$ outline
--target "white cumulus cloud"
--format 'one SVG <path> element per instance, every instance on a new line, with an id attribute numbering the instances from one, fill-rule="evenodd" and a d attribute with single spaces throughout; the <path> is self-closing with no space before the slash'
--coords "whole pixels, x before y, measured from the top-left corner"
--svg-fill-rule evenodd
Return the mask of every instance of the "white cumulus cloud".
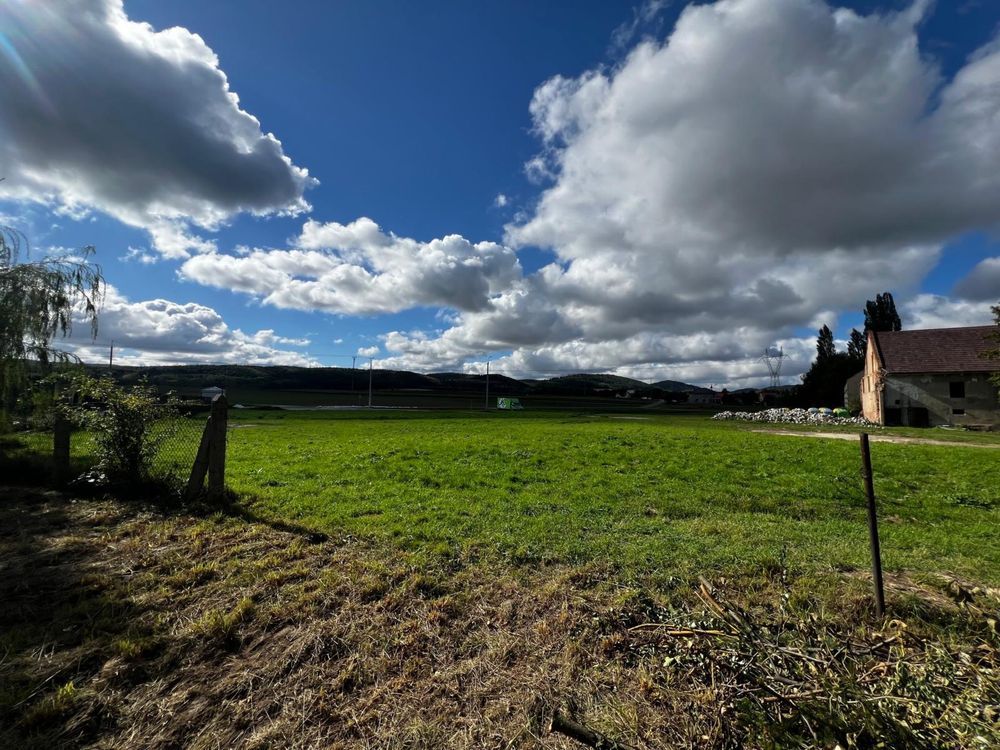
<path id="1" fill-rule="evenodd" d="M 993 322 L 989 303 L 951 298 L 934 294 L 919 294 L 901 305 L 900 313 L 904 329 L 921 329 L 987 325 Z"/>
<path id="2" fill-rule="evenodd" d="M 307 339 L 286 338 L 269 329 L 248 333 L 228 326 L 221 315 L 215 309 L 194 302 L 180 303 L 163 299 L 131 301 L 110 285 L 99 317 L 99 332 L 96 340 L 91 338 L 89 325 L 81 319 L 74 327 L 69 338 L 54 341 L 55 347 L 74 352 L 85 361 L 105 361 L 112 341 L 116 349 L 116 361 L 125 364 L 150 365 L 163 364 L 220 363 L 309 366 L 319 363 L 307 354 L 283 347 L 305 347 L 311 342 Z"/>
<path id="3" fill-rule="evenodd" d="M 558 260 L 491 298 L 485 308 L 461 312 L 451 329 L 438 333 L 391 332 L 384 340 L 395 364 L 432 367 L 475 360 L 483 350 L 511 350 L 509 365 L 524 370 L 669 367 L 678 373 L 727 381 L 746 372 L 766 373 L 757 358 L 764 345 L 794 339 L 795 329 L 863 308 L 865 300 L 886 289 L 914 302 L 908 309 L 912 323 L 982 319 L 965 301 L 913 297 L 950 239 L 974 228 L 996 229 L 1000 215 L 1000 40 L 975 52 L 953 78 L 945 80 L 934 59 L 921 48 L 917 30 L 932 4 L 918 1 L 901 12 L 864 15 L 817 0 L 721 0 L 686 6 L 666 40 L 643 40 L 619 65 L 543 82 L 529 105 L 542 150 L 525 167 L 531 175 L 549 182 L 529 217 L 507 226 L 507 245 L 550 248 Z M 958 288 L 962 294 L 986 296 L 995 268 L 990 260 Z M 812 356 L 807 347 L 789 345 L 796 357 L 787 364 L 801 373 Z"/>
<path id="4" fill-rule="evenodd" d="M 0 4 L 0 174 L 5 175 L 4 197 L 41 202 L 78 218 L 93 209 L 150 232 L 156 249 L 171 258 L 213 250 L 214 244 L 197 236 L 196 228 L 213 229 L 237 213 L 299 213 L 309 208 L 302 193 L 316 181 L 286 156 L 276 136 L 263 131 L 257 118 L 242 109 L 214 52 L 199 35 L 179 27 L 160 30 L 128 18 L 121 0 L 10 0 Z"/>
<path id="5" fill-rule="evenodd" d="M 238 256 L 216 253 L 199 254 L 185 261 L 180 270 L 181 278 L 207 285 L 243 292 L 277 307 L 356 315 L 394 312 L 420 306 L 439 306 L 471 311 L 488 308 L 492 295 L 498 294 L 521 277 L 521 268 L 514 250 L 493 242 L 473 243 L 456 234 L 424 242 L 383 232 L 372 219 L 362 218 L 348 224 L 307 221 L 291 249 L 256 249 L 243 252 Z"/>

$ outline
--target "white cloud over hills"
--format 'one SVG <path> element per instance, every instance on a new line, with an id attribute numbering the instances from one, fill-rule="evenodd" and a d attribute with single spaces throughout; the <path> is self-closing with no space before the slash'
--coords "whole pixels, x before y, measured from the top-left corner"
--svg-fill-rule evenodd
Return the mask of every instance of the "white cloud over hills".
<path id="1" fill-rule="evenodd" d="M 140 365 L 214 363 L 308 366 L 318 364 L 311 356 L 287 347 L 307 347 L 310 340 L 284 337 L 267 328 L 250 334 L 229 327 L 216 310 L 196 302 L 179 303 L 161 299 L 131 301 L 110 285 L 99 318 L 99 333 L 96 341 L 91 338 L 89 325 L 81 318 L 77 322 L 68 338 L 55 340 L 54 346 L 72 352 L 86 361 L 107 361 L 110 343 L 116 347 L 115 362 Z"/>
<path id="2" fill-rule="evenodd" d="M 835 322 L 837 312 L 859 309 L 875 292 L 890 288 L 909 297 L 942 256 L 944 243 L 972 227 L 996 228 L 1000 214 L 1000 41 L 977 51 L 951 81 L 943 81 L 935 62 L 919 48 L 917 28 L 930 4 L 920 1 L 901 13 L 864 16 L 814 0 L 720 0 L 713 4 L 688 5 L 665 42 L 642 41 L 616 69 L 589 71 L 574 79 L 555 77 L 537 88 L 530 109 L 543 150 L 528 169 L 553 176 L 530 218 L 507 227 L 508 244 L 553 249 L 559 260 L 493 298 L 488 309 L 460 313 L 456 325 L 437 336 L 392 332 L 385 339 L 396 366 L 456 363 L 485 349 L 512 349 L 509 367 L 538 372 L 625 366 L 621 371 L 666 370 L 677 379 L 737 379 L 765 346 L 780 339 L 802 354 L 801 369 L 812 353 L 788 339 L 796 326 Z M 1000 297 L 993 261 L 984 261 L 957 290 L 976 302 L 921 295 L 904 312 L 912 325 L 987 319 L 987 299 Z"/>
<path id="3" fill-rule="evenodd" d="M 198 35 L 179 27 L 159 31 L 127 18 L 121 0 L 69 0 L 53 2 L 8 1 L 0 4 L 0 92 L 0 175 L 5 176 L 4 197 L 43 203 L 77 217 L 95 209 L 150 233 L 156 249 L 175 259 L 214 248 L 213 243 L 197 236 L 196 228 L 214 229 L 239 212 L 297 214 L 309 208 L 302 194 L 315 181 L 284 154 L 281 143 L 240 107 L 215 54 Z"/>
<path id="4" fill-rule="evenodd" d="M 241 294 L 278 308 L 364 317 L 438 307 L 440 330 L 390 330 L 381 337 L 382 365 L 427 370 L 481 367 L 488 352 L 502 371 L 523 375 L 606 369 L 644 378 L 736 385 L 762 380 L 762 349 L 779 342 L 790 356 L 785 372 L 801 373 L 813 356 L 813 343 L 800 329 L 830 323 L 886 288 L 896 293 L 905 325 L 913 327 L 983 323 L 1000 296 L 1000 258 L 982 260 L 948 297 L 918 293 L 921 283 L 947 256 L 946 244 L 971 230 L 995 231 L 1000 223 L 1000 37 L 979 50 L 948 80 L 918 38 L 920 26 L 932 5 L 920 0 L 904 10 L 863 15 L 816 0 L 725 0 L 687 5 L 666 39 L 643 39 L 621 61 L 570 77 L 556 76 L 538 86 L 528 107 L 540 149 L 524 169 L 541 186 L 538 201 L 508 224 L 502 244 L 453 235 L 427 240 L 398 236 L 364 217 L 346 224 L 308 220 L 286 248 L 243 248 L 228 254 L 198 235 L 241 213 L 294 215 L 309 210 L 303 194 L 314 180 L 284 154 L 281 143 L 240 106 L 214 53 L 199 36 L 181 27 L 159 31 L 126 18 L 121 0 L 72 0 L 62 6 L 13 0 L 0 7 L 7 44 L 0 46 L 0 169 L 8 195 L 76 214 L 97 209 L 150 232 L 159 254 L 179 260 L 180 279 Z M 230 330 L 215 310 L 195 303 L 130 302 L 119 295 L 110 300 L 102 319 L 102 337 L 130 336 L 130 347 L 173 361 L 310 362 L 273 333 Z M 554 261 L 526 274 L 517 253 L 535 247 L 551 251 Z M 614 38 L 633 39 L 645 9 Z M 497 193 L 494 208 L 511 205 L 506 195 Z"/>
<path id="5" fill-rule="evenodd" d="M 492 242 L 472 243 L 457 234 L 424 242 L 383 232 L 374 221 L 363 217 L 349 224 L 306 222 L 292 249 L 257 249 L 246 251 L 239 257 L 214 252 L 191 257 L 180 268 L 180 277 L 203 284 L 247 293 L 268 304 L 287 309 L 316 310 L 349 315 L 366 315 L 394 312 L 419 307 L 448 307 L 469 312 L 489 308 L 491 296 L 500 293 L 521 277 L 521 268 L 514 250 Z"/>

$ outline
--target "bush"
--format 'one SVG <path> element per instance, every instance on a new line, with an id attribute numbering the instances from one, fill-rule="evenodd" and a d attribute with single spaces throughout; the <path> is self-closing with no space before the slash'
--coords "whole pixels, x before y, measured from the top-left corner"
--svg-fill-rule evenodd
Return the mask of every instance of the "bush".
<path id="1" fill-rule="evenodd" d="M 142 483 L 152 479 L 154 461 L 161 446 L 171 433 L 171 419 L 178 415 L 178 403 L 171 393 L 162 401 L 156 389 L 145 380 L 126 388 L 117 384 L 109 376 L 97 379 L 85 378 L 76 381 L 76 388 L 63 391 L 63 408 L 69 418 L 91 431 L 98 460 L 96 468 L 109 480 Z M 70 406 L 69 401 L 78 401 L 80 405 Z"/>

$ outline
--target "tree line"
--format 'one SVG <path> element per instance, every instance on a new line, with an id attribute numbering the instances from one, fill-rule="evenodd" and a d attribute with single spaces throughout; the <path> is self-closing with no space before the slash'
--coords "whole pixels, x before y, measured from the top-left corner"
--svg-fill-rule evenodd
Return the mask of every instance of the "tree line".
<path id="1" fill-rule="evenodd" d="M 844 389 L 846 381 L 864 368 L 869 332 L 896 331 L 902 330 L 902 324 L 892 294 L 887 291 L 867 301 L 864 310 L 864 331 L 852 329 L 847 342 L 847 350 L 841 353 L 836 350 L 833 332 L 827 325 L 823 325 L 818 332 L 816 347 L 817 355 L 809 370 L 802 377 L 800 400 L 814 405 L 835 406 L 844 402 Z"/>

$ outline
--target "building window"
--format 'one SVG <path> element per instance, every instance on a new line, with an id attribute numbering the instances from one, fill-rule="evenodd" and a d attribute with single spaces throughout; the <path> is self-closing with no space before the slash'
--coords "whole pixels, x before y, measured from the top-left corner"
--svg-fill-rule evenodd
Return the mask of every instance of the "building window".
<path id="1" fill-rule="evenodd" d="M 959 408 L 953 408 L 952 410 L 952 414 L 955 415 L 965 415 L 965 409 Z"/>
<path id="2" fill-rule="evenodd" d="M 957 382 L 950 382 L 949 385 L 950 398 L 957 399 L 965 398 L 965 384 L 962 380 Z"/>

